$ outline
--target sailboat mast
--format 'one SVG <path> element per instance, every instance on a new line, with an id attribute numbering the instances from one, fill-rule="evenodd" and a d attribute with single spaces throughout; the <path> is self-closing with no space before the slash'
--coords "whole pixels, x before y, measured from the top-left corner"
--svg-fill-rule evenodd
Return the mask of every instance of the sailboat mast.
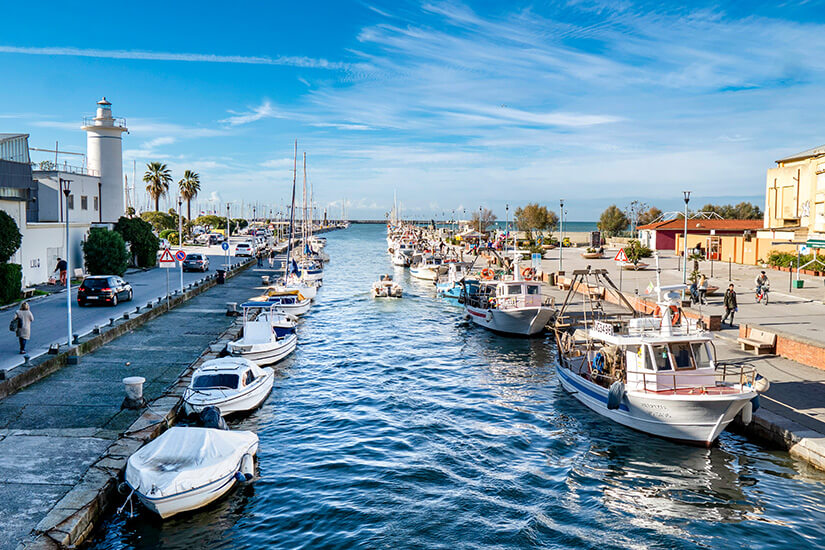
<path id="1" fill-rule="evenodd" d="M 287 284 L 288 275 L 288 271 L 290 260 L 290 256 L 294 234 L 294 217 L 295 199 L 297 179 L 297 138 L 295 141 L 294 164 L 292 193 L 290 213 L 290 218 L 289 233 L 286 257 L 284 264 L 284 284 Z"/>

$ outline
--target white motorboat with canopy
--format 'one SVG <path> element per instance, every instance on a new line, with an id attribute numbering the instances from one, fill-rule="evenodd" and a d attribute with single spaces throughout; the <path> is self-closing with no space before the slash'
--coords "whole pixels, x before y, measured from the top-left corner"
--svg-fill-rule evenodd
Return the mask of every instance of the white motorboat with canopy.
<path id="1" fill-rule="evenodd" d="M 246 358 L 260 365 L 276 364 L 293 352 L 297 345 L 297 337 L 294 326 L 274 326 L 272 318 L 279 315 L 275 309 L 277 304 L 266 302 L 248 302 L 241 305 L 243 309 L 243 337 L 227 344 L 227 350 L 231 356 Z"/>
<path id="2" fill-rule="evenodd" d="M 205 407 L 214 406 L 218 408 L 222 416 L 250 411 L 259 407 L 271 392 L 274 380 L 274 370 L 269 367 L 260 368 L 256 363 L 242 357 L 224 357 L 204 362 L 193 374 L 190 382 L 183 396 L 185 412 L 189 414 L 201 412 Z"/>
<path id="3" fill-rule="evenodd" d="M 379 280 L 373 283 L 372 288 L 373 297 L 378 298 L 401 298 L 403 294 L 403 289 L 399 284 L 393 281 L 392 275 L 384 274 L 380 276 Z"/>
<path id="4" fill-rule="evenodd" d="M 294 316 L 301 316 L 309 311 L 311 304 L 311 300 L 307 298 L 297 289 L 288 289 L 280 290 L 276 288 L 268 288 L 262 295 L 252 298 L 251 302 L 265 302 L 272 305 L 279 311 Z"/>
<path id="5" fill-rule="evenodd" d="M 712 335 L 699 322 L 686 318 L 680 307 L 681 301 L 678 293 L 685 285 L 665 286 L 657 285 L 657 313 L 652 317 L 639 316 L 611 281 L 605 270 L 589 268 L 573 271 L 573 280 L 558 317 L 561 321 L 555 330 L 559 358 L 558 373 L 562 387 L 595 412 L 627 427 L 669 439 L 709 446 L 741 411 L 744 423 L 750 422 L 752 412 L 758 405 L 758 392 L 766 390 L 769 384 L 751 367 L 742 365 L 720 365 L 716 361 Z M 574 323 L 570 305 L 578 292 L 582 303 L 581 324 Z M 615 314 L 605 313 L 607 292 L 613 296 L 611 302 L 622 305 L 627 311 Z"/>
<path id="6" fill-rule="evenodd" d="M 241 479 L 250 479 L 254 474 L 254 458 L 258 448 L 258 436 L 250 431 L 230 431 L 207 428 L 174 426 L 133 454 L 128 460 L 125 475 L 126 483 L 148 509 L 165 518 L 184 512 L 198 509 L 209 504 L 225 494 Z"/>

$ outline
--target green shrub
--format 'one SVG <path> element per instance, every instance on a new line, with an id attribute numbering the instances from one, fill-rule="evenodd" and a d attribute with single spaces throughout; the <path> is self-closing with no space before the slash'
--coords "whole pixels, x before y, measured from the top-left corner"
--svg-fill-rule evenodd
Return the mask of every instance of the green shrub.
<path id="1" fill-rule="evenodd" d="M 123 238 L 120 233 L 102 228 L 92 228 L 83 246 L 84 258 L 87 270 L 92 275 L 108 275 L 112 274 L 122 276 L 128 267 L 129 255 Z"/>
<path id="2" fill-rule="evenodd" d="M 167 213 L 159 212 L 143 212 L 140 216 L 141 219 L 151 224 L 156 231 L 162 231 L 165 229 L 174 229 L 177 225 L 177 218 Z"/>
<path id="3" fill-rule="evenodd" d="M 20 264 L 0 263 L 0 305 L 14 302 L 20 298 L 22 285 L 22 268 Z"/>
<path id="4" fill-rule="evenodd" d="M 646 258 L 652 256 L 652 250 L 649 248 L 643 245 L 637 239 L 631 239 L 624 248 L 628 261 L 636 265 L 642 258 Z"/>
<path id="5" fill-rule="evenodd" d="M 151 224 L 139 218 L 133 218 L 121 217 L 116 224 L 115 229 L 123 237 L 124 241 L 131 243 L 131 251 L 134 257 L 135 264 L 139 267 L 153 267 L 156 263 L 159 241 L 153 232 Z"/>
<path id="6" fill-rule="evenodd" d="M 768 265 L 775 267 L 797 267 L 797 255 L 793 253 L 775 251 L 771 251 L 767 259 Z M 803 265 L 813 259 L 813 255 L 811 254 L 799 256 L 799 265 Z"/>
<path id="7" fill-rule="evenodd" d="M 12 217 L 4 211 L 0 210 L 0 263 L 5 263 L 12 257 L 21 244 L 22 240 L 22 236 L 16 223 Z"/>

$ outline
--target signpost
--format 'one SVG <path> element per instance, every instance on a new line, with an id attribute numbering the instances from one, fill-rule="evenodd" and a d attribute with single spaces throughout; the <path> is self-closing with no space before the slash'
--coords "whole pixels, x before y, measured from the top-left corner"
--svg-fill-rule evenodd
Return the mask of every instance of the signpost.
<path id="1" fill-rule="evenodd" d="M 542 255 L 539 253 L 532 253 L 531 256 L 532 266 L 531 266 L 534 271 L 537 272 L 541 271 L 541 265 Z"/>
<path id="2" fill-rule="evenodd" d="M 169 273 L 168 269 L 174 268 L 176 262 L 170 251 L 167 247 L 163 252 L 158 260 L 158 264 L 160 268 L 167 269 L 166 274 L 166 286 L 167 310 L 169 306 Z"/>
<path id="3" fill-rule="evenodd" d="M 223 242 L 221 246 L 222 248 L 225 252 L 226 259 L 225 260 L 225 268 L 228 269 L 229 267 L 229 249 L 230 247 L 228 242 Z"/>
<path id="4" fill-rule="evenodd" d="M 617 262 L 627 262 L 629 261 L 623 248 L 622 247 L 613 259 Z M 620 272 L 619 275 L 619 291 L 621 292 L 622 288 L 623 276 L 623 265 L 620 264 L 619 267 Z"/>
<path id="5" fill-rule="evenodd" d="M 175 254 L 175 259 L 179 262 L 180 268 L 180 288 L 182 294 L 184 289 L 183 272 L 183 262 L 187 254 L 182 250 L 178 250 Z"/>

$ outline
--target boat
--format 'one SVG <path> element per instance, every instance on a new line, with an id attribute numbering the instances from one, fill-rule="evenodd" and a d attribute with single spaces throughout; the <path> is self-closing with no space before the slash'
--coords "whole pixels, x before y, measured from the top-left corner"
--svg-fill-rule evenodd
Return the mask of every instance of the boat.
<path id="1" fill-rule="evenodd" d="M 317 295 L 317 282 L 311 281 L 302 281 L 296 274 L 292 273 L 288 276 L 286 284 L 280 279 L 266 288 L 281 292 L 297 291 L 302 296 L 310 300 L 314 300 Z"/>
<path id="2" fill-rule="evenodd" d="M 281 289 L 270 287 L 262 295 L 251 298 L 251 302 L 264 302 L 273 306 L 279 311 L 294 316 L 300 316 L 309 311 L 311 304 L 311 299 L 304 296 L 300 290 L 292 288 Z"/>
<path id="3" fill-rule="evenodd" d="M 475 288 L 465 285 L 462 297 L 466 313 L 474 323 L 496 332 L 512 335 L 533 336 L 543 332 L 555 313 L 554 309 L 546 305 L 541 293 L 541 283 L 537 281 L 511 280 L 509 281 L 481 280 Z"/>
<path id="4" fill-rule="evenodd" d="M 436 295 L 443 298 L 450 303 L 454 305 L 460 305 L 459 299 L 463 291 L 463 286 L 468 282 L 473 282 L 478 283 L 478 279 L 468 278 L 470 271 L 470 264 L 465 262 L 450 262 L 442 265 L 435 282 L 436 291 Z"/>
<path id="5" fill-rule="evenodd" d="M 413 255 L 412 261 L 410 267 L 410 273 L 413 277 L 424 280 L 436 281 L 439 269 L 442 263 L 442 261 L 440 257 L 430 253 L 418 253 Z"/>
<path id="6" fill-rule="evenodd" d="M 374 298 L 401 298 L 403 294 L 403 290 L 401 286 L 393 281 L 392 275 L 384 274 L 379 277 L 379 280 L 373 283 L 371 291 Z"/>
<path id="7" fill-rule="evenodd" d="M 259 407 L 271 392 L 274 380 L 274 370 L 269 367 L 262 368 L 250 360 L 240 357 L 224 357 L 204 362 L 193 374 L 189 385 L 183 394 L 184 408 L 186 414 L 200 413 L 205 407 L 214 406 L 218 408 L 222 416 L 250 411 Z"/>
<path id="8" fill-rule="evenodd" d="M 125 473 L 125 481 L 146 508 L 164 518 L 201 508 L 223 496 L 240 480 L 250 480 L 254 474 L 254 460 L 258 447 L 258 435 L 248 431 L 230 431 L 208 428 L 174 426 L 134 453 L 128 460 Z"/>
<path id="9" fill-rule="evenodd" d="M 591 410 L 617 423 L 645 433 L 673 440 L 709 447 L 740 412 L 744 423 L 749 423 L 760 391 L 766 391 L 769 385 L 765 379 L 758 377 L 754 367 L 721 365 L 716 362 L 712 335 L 699 323 L 686 318 L 681 309 L 680 291 L 685 285 L 656 286 L 657 310 L 654 316 L 639 316 L 610 280 L 607 271 L 588 268 L 574 271 L 572 284 L 559 314 L 559 319 L 573 319 L 568 313 L 575 289 L 596 288 L 600 290 L 581 295 L 583 321 L 579 326 L 565 321 L 555 331 L 559 360 L 557 371 L 562 387 Z M 624 314 L 607 314 L 602 298 L 606 292 L 612 295 L 610 302 L 622 304 Z"/>
<path id="10" fill-rule="evenodd" d="M 304 281 L 321 281 L 323 278 L 323 262 L 321 261 L 308 258 L 304 258 L 297 262 L 297 275 Z"/>
<path id="11" fill-rule="evenodd" d="M 294 325 L 290 327 L 283 327 L 273 326 L 272 317 L 278 315 L 275 311 L 277 304 L 264 301 L 258 302 L 248 302 L 241 305 L 243 309 L 243 337 L 227 344 L 227 350 L 230 355 L 251 360 L 260 365 L 274 364 L 285 358 L 294 351 L 297 345 L 297 337 Z M 259 314 L 253 319 L 253 314 L 256 310 Z"/>

